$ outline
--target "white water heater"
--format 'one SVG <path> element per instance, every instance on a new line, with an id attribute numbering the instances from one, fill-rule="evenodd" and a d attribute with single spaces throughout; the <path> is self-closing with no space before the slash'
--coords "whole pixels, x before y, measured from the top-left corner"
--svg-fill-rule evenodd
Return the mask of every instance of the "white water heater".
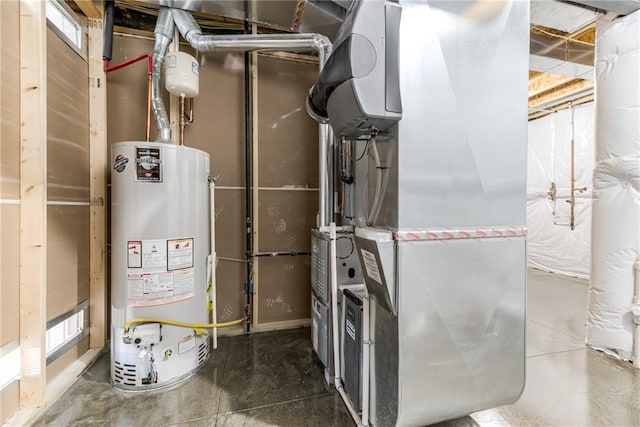
<path id="1" fill-rule="evenodd" d="M 111 337 L 111 379 L 115 387 L 128 390 L 142 390 L 166 386 L 189 376 L 205 363 L 209 356 L 209 337 L 201 330 L 164 324 L 160 319 L 190 323 L 208 323 L 207 304 L 207 276 L 209 249 L 209 208 L 208 181 L 210 169 L 209 155 L 202 151 L 178 145 L 134 141 L 112 144 L 111 302 L 112 312 Z M 147 319 L 133 325 L 125 332 L 125 323 L 133 319 Z"/>

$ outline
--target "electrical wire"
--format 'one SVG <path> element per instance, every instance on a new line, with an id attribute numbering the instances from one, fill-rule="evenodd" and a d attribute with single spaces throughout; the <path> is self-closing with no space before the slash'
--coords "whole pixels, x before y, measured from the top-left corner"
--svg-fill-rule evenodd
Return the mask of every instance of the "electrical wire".
<path id="1" fill-rule="evenodd" d="M 365 147 L 362 154 L 357 158 L 355 160 L 356 162 L 360 161 L 364 157 L 368 150 L 369 144 L 371 140 L 370 138 L 369 140 L 367 140 Z"/>
<path id="2" fill-rule="evenodd" d="M 246 320 L 245 318 L 239 319 L 233 321 L 209 324 L 207 323 L 190 323 L 166 319 L 156 318 L 133 318 L 125 322 L 124 328 L 125 332 L 128 332 L 131 326 L 134 325 L 149 323 L 158 323 L 181 327 L 196 329 L 206 329 L 228 327 L 240 324 Z"/>

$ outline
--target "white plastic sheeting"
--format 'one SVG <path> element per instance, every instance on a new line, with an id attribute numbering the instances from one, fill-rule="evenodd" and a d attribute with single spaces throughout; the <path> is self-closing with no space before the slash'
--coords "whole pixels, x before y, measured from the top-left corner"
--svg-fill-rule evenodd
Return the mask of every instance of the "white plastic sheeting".
<path id="1" fill-rule="evenodd" d="M 588 279 L 590 270 L 591 208 L 592 173 L 594 165 L 594 107 L 592 103 L 573 108 L 573 132 L 572 132 L 572 110 L 563 110 L 529 122 L 527 202 L 527 225 L 529 230 L 528 245 L 528 260 L 529 266 L 561 274 Z M 571 190 L 571 143 L 572 133 L 574 141 L 575 188 L 587 188 L 582 192 L 575 191 L 576 199 L 574 216 L 575 220 L 575 230 L 570 229 L 570 206 L 569 201 Z M 550 196 L 550 187 L 552 182 L 556 184 L 557 194 L 555 203 Z"/>
<path id="2" fill-rule="evenodd" d="M 596 67 L 596 163 L 594 173 L 594 192 L 592 250 L 593 260 L 587 324 L 587 343 L 596 348 L 602 349 L 625 359 L 630 358 L 633 342 L 633 317 L 630 311 L 633 297 L 634 285 L 634 263 L 640 251 L 640 11 L 611 22 L 602 19 L 597 22 Z"/>

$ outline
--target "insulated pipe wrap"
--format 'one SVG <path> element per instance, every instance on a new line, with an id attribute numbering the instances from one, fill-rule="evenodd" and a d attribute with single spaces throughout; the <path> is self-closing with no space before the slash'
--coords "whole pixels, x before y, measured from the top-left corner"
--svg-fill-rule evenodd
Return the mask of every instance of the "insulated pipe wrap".
<path id="1" fill-rule="evenodd" d="M 630 359 L 633 345 L 633 316 L 631 309 L 634 291 L 634 263 L 640 254 L 640 69 L 640 38 L 640 11 L 611 22 L 602 17 L 597 24 L 596 65 L 596 165 L 594 171 L 594 200 L 593 205 L 591 281 L 587 322 L 587 344 L 625 359 Z"/>

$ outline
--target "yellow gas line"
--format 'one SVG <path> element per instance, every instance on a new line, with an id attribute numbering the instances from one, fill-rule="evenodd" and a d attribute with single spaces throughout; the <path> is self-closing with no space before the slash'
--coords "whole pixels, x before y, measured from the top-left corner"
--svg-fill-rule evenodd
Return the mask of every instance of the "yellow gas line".
<path id="1" fill-rule="evenodd" d="M 126 333 L 132 325 L 148 323 L 158 323 L 187 328 L 198 329 L 220 328 L 237 325 L 245 321 L 244 318 L 226 322 L 208 324 L 206 323 L 190 323 L 166 319 L 156 318 L 133 318 L 125 322 L 124 328 Z"/>

